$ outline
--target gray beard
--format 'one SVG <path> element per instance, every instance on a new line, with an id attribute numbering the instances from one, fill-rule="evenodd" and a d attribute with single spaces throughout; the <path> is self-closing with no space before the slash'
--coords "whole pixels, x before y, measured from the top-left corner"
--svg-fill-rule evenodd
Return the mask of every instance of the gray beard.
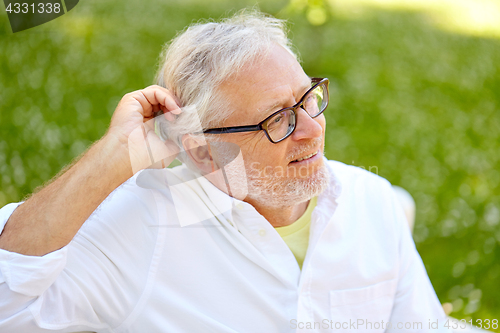
<path id="1" fill-rule="evenodd" d="M 315 170 L 313 174 L 307 177 L 301 177 L 296 174 L 292 176 L 287 174 L 289 170 L 284 170 L 280 167 L 272 168 L 268 171 L 269 168 L 253 168 L 251 163 L 245 163 L 241 154 L 238 146 L 215 142 L 211 143 L 212 149 L 212 153 L 216 153 L 216 159 L 222 167 L 228 192 L 231 196 L 243 199 L 245 197 L 263 206 L 279 208 L 292 206 L 309 200 L 325 191 L 329 183 L 329 174 L 325 164 Z M 318 145 L 318 141 L 313 141 L 307 146 L 301 147 L 297 149 L 289 155 L 287 159 L 291 160 L 302 155 L 313 147 Z M 301 168 L 298 169 L 298 174 L 301 175 Z"/>
<path id="2" fill-rule="evenodd" d="M 265 177 L 254 177 L 248 176 L 249 172 L 247 169 L 248 183 L 248 197 L 254 201 L 266 206 L 279 208 L 292 206 L 309 200 L 325 191 L 329 183 L 329 175 L 325 165 L 317 169 L 311 177 L 303 178 L 290 178 L 283 176 L 278 176 L 275 174 L 266 175 Z"/>
<path id="3" fill-rule="evenodd" d="M 241 162 L 238 167 L 232 167 L 235 165 L 227 165 L 224 170 L 227 185 L 230 193 L 245 194 L 247 199 L 250 199 L 259 205 L 276 208 L 289 207 L 309 200 L 321 194 L 328 187 L 329 181 L 329 174 L 325 164 L 315 170 L 313 174 L 306 178 L 292 177 L 288 177 L 281 171 L 266 172 L 264 173 L 254 170 L 248 166 L 243 167 Z"/>

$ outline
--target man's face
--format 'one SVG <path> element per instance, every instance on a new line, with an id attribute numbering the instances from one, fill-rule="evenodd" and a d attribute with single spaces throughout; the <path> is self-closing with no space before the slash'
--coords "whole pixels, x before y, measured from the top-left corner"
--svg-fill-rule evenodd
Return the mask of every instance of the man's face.
<path id="1" fill-rule="evenodd" d="M 323 160 L 324 139 L 326 122 L 323 114 L 313 119 L 303 109 L 298 108 L 295 131 L 285 140 L 275 144 L 268 140 L 264 131 L 224 134 L 218 139 L 234 143 L 241 148 L 247 179 L 248 195 L 245 201 L 280 207 L 294 205 L 308 200 L 324 190 L 329 180 Z M 254 64 L 248 66 L 222 85 L 221 92 L 229 101 L 230 115 L 222 126 L 237 126 L 257 124 L 273 113 L 283 108 L 292 106 L 298 102 L 311 86 L 311 81 L 297 61 L 281 46 L 273 45 L 268 55 Z M 233 170 L 233 181 L 241 181 L 242 173 Z M 316 154 L 299 162 L 295 160 L 310 156 Z M 229 167 L 227 172 L 232 173 Z"/>

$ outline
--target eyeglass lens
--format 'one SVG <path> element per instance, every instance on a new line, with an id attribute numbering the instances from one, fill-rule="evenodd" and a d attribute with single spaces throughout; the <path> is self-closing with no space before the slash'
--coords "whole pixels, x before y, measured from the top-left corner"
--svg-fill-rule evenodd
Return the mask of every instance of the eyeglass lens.
<path id="1" fill-rule="evenodd" d="M 295 115 L 292 109 L 286 109 L 268 120 L 267 125 L 267 132 L 270 138 L 275 142 L 279 141 L 291 133 L 295 127 L 296 122 Z M 326 107 L 327 99 L 324 99 L 326 87 L 321 84 L 307 94 L 304 98 L 302 108 L 312 117 L 314 117 L 321 113 Z"/>

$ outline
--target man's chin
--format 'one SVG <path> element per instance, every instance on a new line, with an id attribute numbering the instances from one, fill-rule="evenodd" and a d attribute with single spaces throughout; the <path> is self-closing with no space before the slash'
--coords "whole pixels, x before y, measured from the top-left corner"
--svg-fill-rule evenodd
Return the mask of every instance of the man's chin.
<path id="1" fill-rule="evenodd" d="M 323 162 L 320 163 L 310 175 L 303 177 L 267 177 L 267 179 L 255 179 L 249 180 L 249 196 L 252 200 L 257 201 L 263 205 L 275 207 L 280 207 L 291 206 L 305 202 L 319 195 L 326 190 L 329 182 L 329 174 Z"/>

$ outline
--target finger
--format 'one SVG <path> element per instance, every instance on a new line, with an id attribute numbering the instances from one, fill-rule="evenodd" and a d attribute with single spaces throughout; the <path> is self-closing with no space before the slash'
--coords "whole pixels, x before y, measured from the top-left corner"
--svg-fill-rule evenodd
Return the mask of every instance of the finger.
<path id="1" fill-rule="evenodd" d="M 145 118 L 149 118 L 153 116 L 153 106 L 148 100 L 142 91 L 137 91 L 130 94 L 130 97 L 140 103 L 142 110 L 141 115 Z"/>
<path id="2" fill-rule="evenodd" d="M 164 114 L 166 119 L 170 121 L 174 121 L 176 119 L 174 115 L 170 113 L 166 113 Z"/>
<path id="3" fill-rule="evenodd" d="M 155 105 L 161 105 L 165 107 L 168 112 L 172 112 L 174 114 L 180 114 L 181 112 L 180 106 L 179 106 L 171 93 L 167 89 L 157 86 L 152 86 L 142 90 L 142 92 L 147 99 L 150 104 Z"/>
<path id="4" fill-rule="evenodd" d="M 178 106 L 182 106 L 182 104 L 178 97 L 168 89 L 164 87 L 157 85 L 152 85 L 146 88 L 147 89 L 152 88 L 156 88 L 160 90 L 164 91 L 169 94 L 170 94 L 172 98 L 173 98 L 175 102 Z"/>

